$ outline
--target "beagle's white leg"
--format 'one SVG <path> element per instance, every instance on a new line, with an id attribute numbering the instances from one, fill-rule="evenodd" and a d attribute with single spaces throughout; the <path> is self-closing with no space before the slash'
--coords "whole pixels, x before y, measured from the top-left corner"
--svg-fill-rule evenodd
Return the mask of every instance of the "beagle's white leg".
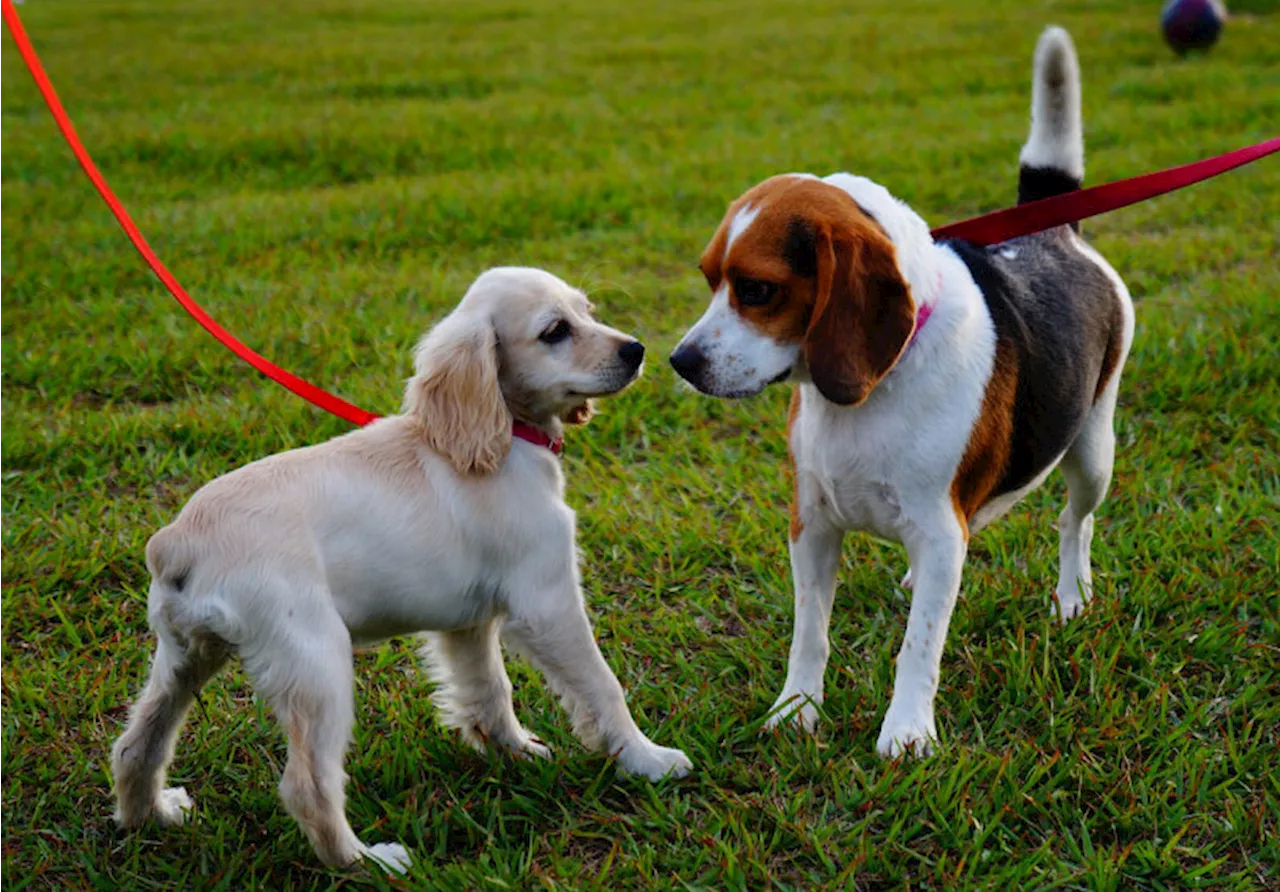
<path id="1" fill-rule="evenodd" d="M 765 725 L 771 729 L 786 723 L 794 723 L 808 731 L 814 731 L 818 718 L 817 706 L 822 703 L 824 695 L 824 676 L 830 650 L 828 634 L 844 532 L 814 521 L 803 528 L 790 546 L 795 603 L 794 627 L 786 681 Z"/>
<path id="2" fill-rule="evenodd" d="M 1114 462 L 1115 442 L 1113 419 L 1118 381 L 1117 375 L 1090 413 L 1082 430 L 1064 456 L 1060 465 L 1068 487 L 1068 503 L 1059 518 L 1060 544 L 1060 568 L 1056 597 L 1060 619 L 1065 622 L 1078 615 L 1092 596 L 1090 553 L 1094 520 L 1093 513 L 1102 502 L 1109 486 Z"/>
<path id="3" fill-rule="evenodd" d="M 877 744 L 877 751 L 884 757 L 895 757 L 907 751 L 928 756 L 937 737 L 934 713 L 934 703 L 939 681 L 940 662 L 950 620 L 958 595 L 964 558 L 967 546 L 965 535 L 951 505 L 940 506 L 935 516 L 924 522 L 917 522 L 905 540 L 914 579 L 911 607 L 907 627 L 898 657 L 894 689 Z"/>

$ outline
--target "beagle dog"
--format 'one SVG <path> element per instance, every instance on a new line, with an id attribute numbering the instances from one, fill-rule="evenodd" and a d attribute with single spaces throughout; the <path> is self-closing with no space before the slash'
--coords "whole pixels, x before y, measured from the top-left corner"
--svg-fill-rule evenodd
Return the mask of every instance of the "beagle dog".
<path id="1" fill-rule="evenodd" d="M 929 752 L 936 737 L 934 705 L 943 648 L 970 536 L 1001 515 L 1060 466 L 1069 487 L 1067 505 L 1060 517 L 1060 571 L 1055 598 L 1063 620 L 1076 616 L 1090 598 L 1090 546 L 1094 515 L 1109 485 L 1114 455 L 1113 420 L 1121 371 L 1133 337 L 1134 315 L 1128 289 L 1110 265 L 1067 226 L 985 248 L 961 241 L 935 242 L 921 217 L 869 179 L 839 173 L 825 178 L 791 173 L 766 180 L 733 202 L 699 263 L 713 294 L 710 306 L 669 357 L 676 371 L 699 391 L 717 397 L 746 397 L 784 379 L 795 382 L 787 434 L 795 477 L 789 544 L 795 593 L 795 625 L 786 681 L 768 726 L 790 721 L 812 731 L 822 698 L 834 588 L 844 532 L 857 529 L 905 545 L 910 567 L 903 584 L 913 596 L 894 689 L 876 748 L 883 756 Z M 1065 30 L 1050 27 L 1040 38 L 1035 55 L 1030 136 L 1020 155 L 1020 203 L 1079 189 L 1083 174 L 1080 80 L 1074 46 Z"/>

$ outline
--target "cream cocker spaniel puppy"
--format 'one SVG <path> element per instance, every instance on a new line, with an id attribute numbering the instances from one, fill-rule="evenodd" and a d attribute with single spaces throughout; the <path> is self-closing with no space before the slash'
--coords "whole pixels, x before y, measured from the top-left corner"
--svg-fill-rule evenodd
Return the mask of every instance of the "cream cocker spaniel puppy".
<path id="1" fill-rule="evenodd" d="M 494 745 L 525 756 L 549 753 L 516 719 L 499 636 L 539 667 L 563 702 L 583 743 L 615 755 L 623 771 L 653 779 L 687 774 L 692 765 L 682 751 L 656 746 L 630 716 L 622 688 L 597 649 L 580 590 L 575 551 L 575 515 L 564 501 L 564 478 L 557 455 L 563 422 L 585 422 L 592 398 L 617 393 L 639 376 L 645 350 L 637 340 L 593 320 L 586 296 L 546 271 L 498 267 L 479 276 L 456 309 L 418 345 L 402 413 L 325 443 L 264 458 L 208 483 L 148 545 L 149 621 L 158 638 L 150 677 L 112 754 L 118 821 L 132 827 L 152 816 L 162 823 L 180 823 L 192 804 L 182 788 L 165 788 L 165 773 L 183 717 L 200 688 L 235 654 L 288 734 L 288 757 L 279 792 L 326 865 L 345 866 L 364 856 L 400 870 L 411 860 L 401 844 L 362 845 L 345 819 L 343 760 L 353 724 L 353 645 L 429 630 L 427 656 L 443 721 L 475 746 Z"/>

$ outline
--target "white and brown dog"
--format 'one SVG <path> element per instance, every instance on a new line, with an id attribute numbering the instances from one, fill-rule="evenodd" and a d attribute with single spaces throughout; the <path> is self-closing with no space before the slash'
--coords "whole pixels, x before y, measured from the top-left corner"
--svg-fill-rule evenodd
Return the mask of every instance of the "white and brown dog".
<path id="1" fill-rule="evenodd" d="M 549 752 L 517 719 L 499 637 L 537 664 L 572 716 L 575 730 L 587 745 L 615 755 L 623 771 L 653 779 L 689 772 L 686 755 L 650 742 L 633 721 L 619 684 L 596 646 L 579 587 L 574 513 L 564 501 L 564 477 L 555 454 L 564 421 L 585 422 L 590 398 L 619 392 L 639 375 L 645 351 L 639 341 L 594 320 L 585 296 L 548 272 L 526 268 L 498 268 L 479 276 L 456 309 L 420 342 L 403 412 L 328 442 L 261 459 L 209 483 L 148 544 L 149 620 L 158 640 L 149 680 L 113 750 L 112 768 L 120 823 L 181 822 L 192 805 L 181 787 L 165 788 L 165 774 L 183 718 L 199 689 L 235 654 L 289 736 L 289 753 L 279 793 L 326 865 L 343 866 L 363 856 L 401 870 L 410 857 L 399 843 L 364 845 L 344 817 L 343 760 L 354 719 L 352 646 L 429 629 L 427 655 L 443 720 L 472 745 L 543 757 Z"/>
<path id="2" fill-rule="evenodd" d="M 910 568 L 903 584 L 914 592 L 894 689 L 876 749 L 888 757 L 912 748 L 927 753 L 936 737 L 934 710 L 942 649 L 960 585 L 968 539 L 1061 467 L 1069 488 L 1067 505 L 1060 517 L 1060 569 L 1056 606 L 1064 620 L 1078 613 L 1090 597 L 1090 544 L 1094 513 L 1109 486 L 1114 454 L 1113 417 L 1122 367 L 1131 343 L 1135 319 L 1128 291 L 1114 269 L 1068 226 L 986 248 L 959 241 L 935 243 L 921 217 L 870 180 L 841 173 L 821 179 L 801 173 L 772 177 L 733 202 L 699 264 L 714 294 L 710 307 L 670 356 L 676 371 L 699 390 L 718 397 L 747 397 L 778 381 L 796 381 L 787 431 L 795 478 L 790 534 L 796 616 L 787 677 L 769 724 L 793 720 L 812 730 L 821 701 L 835 582 L 844 532 L 858 529 L 905 545 Z M 1060 28 L 1045 31 L 1036 49 L 1030 136 L 1021 153 L 1020 202 L 1078 189 L 1084 172 L 1078 62 L 1069 36 Z"/>

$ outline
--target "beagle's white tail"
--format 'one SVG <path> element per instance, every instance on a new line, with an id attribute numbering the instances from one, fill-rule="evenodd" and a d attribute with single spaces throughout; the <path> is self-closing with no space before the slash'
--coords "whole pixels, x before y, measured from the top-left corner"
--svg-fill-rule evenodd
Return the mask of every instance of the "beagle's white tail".
<path id="1" fill-rule="evenodd" d="M 1028 140 L 1021 150 L 1018 201 L 1022 203 L 1080 189 L 1083 180 L 1084 168 L 1084 148 L 1082 131 L 1081 88 L 1079 66 L 1073 42 L 1065 29 L 1054 26 L 1046 29 L 1039 39 L 1035 52 L 1031 112 L 1031 125 Z"/>

